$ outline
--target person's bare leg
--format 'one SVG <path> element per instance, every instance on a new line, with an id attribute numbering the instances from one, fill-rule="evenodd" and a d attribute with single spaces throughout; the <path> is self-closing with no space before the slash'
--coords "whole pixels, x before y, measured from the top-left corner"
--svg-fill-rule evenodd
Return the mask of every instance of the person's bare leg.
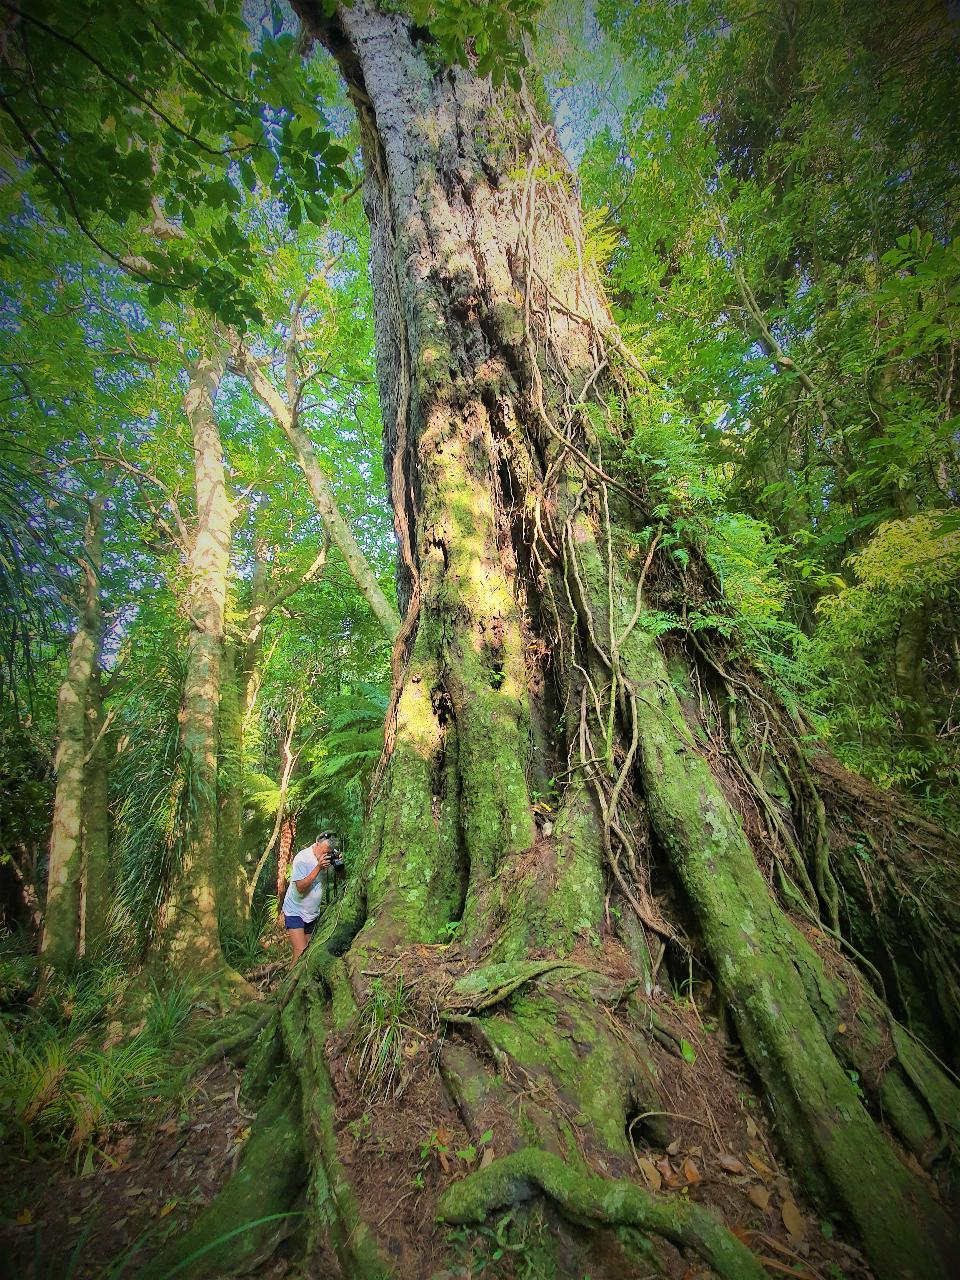
<path id="1" fill-rule="evenodd" d="M 303 928 L 286 929 L 292 950 L 292 962 L 294 965 L 306 948 L 307 940 L 307 934 Z"/>

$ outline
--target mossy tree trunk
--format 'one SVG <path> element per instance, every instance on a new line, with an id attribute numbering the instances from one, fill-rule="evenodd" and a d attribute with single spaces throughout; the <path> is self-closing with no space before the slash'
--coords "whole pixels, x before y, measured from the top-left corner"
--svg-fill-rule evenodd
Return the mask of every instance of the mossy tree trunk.
<path id="1" fill-rule="evenodd" d="M 59 967 L 68 966 L 80 953 L 83 933 L 82 916 L 84 909 L 84 826 L 91 797 L 88 793 L 88 751 L 91 745 L 89 711 L 92 684 L 95 680 L 102 637 L 102 623 L 99 580 L 103 550 L 103 496 L 99 495 L 90 501 L 84 532 L 84 555 L 80 564 L 81 590 L 77 626 L 73 637 L 66 672 L 58 693 L 56 781 L 41 954 L 45 961 Z"/>
<path id="2" fill-rule="evenodd" d="M 229 574 L 233 509 L 226 487 L 221 438 L 215 410 L 216 397 L 224 371 L 223 357 L 214 346 L 191 364 L 184 406 L 193 437 L 195 473 L 196 525 L 189 556 L 185 608 L 190 625 L 180 723 L 183 780 L 180 804 L 179 856 L 158 936 L 158 966 L 166 973 L 190 973 L 218 981 L 237 978 L 227 967 L 220 947 L 217 910 L 219 717 L 222 681 L 225 613 Z"/>
<path id="3" fill-rule="evenodd" d="M 658 966 L 694 951 L 714 978 L 797 1172 L 813 1194 L 843 1212 L 880 1278 L 951 1275 L 949 1220 L 890 1136 L 931 1166 L 954 1147 L 960 1093 L 884 1002 L 875 954 L 851 963 L 849 902 L 861 870 L 844 850 L 871 797 L 883 855 L 910 883 L 916 910 L 898 920 L 894 891 L 878 889 L 871 901 L 922 956 L 910 1007 L 886 990 L 899 1015 L 944 1031 L 957 1016 L 956 958 L 945 941 L 935 959 L 936 903 L 913 882 L 916 861 L 870 789 L 810 759 L 797 740 L 804 727 L 719 633 L 705 628 L 660 634 L 660 616 L 724 612 L 716 582 L 696 543 L 667 539 L 674 508 L 629 459 L 631 403 L 648 393 L 643 372 L 619 336 L 588 258 L 574 184 L 555 139 L 526 92 L 514 96 L 463 69 L 440 66 L 425 32 L 363 0 L 330 16 L 301 0 L 300 15 L 338 59 L 361 123 L 387 469 L 402 559 L 400 597 L 406 615 L 394 651 L 394 696 L 361 866 L 334 921 L 316 936 L 259 1047 L 250 1088 L 286 1062 L 301 1085 L 309 1241 L 326 1232 L 347 1275 L 390 1273 L 383 1223 L 363 1221 L 334 1137 L 339 1056 L 378 1008 L 371 976 L 404 974 L 412 958 L 457 932 L 456 960 L 433 990 L 432 1007 L 448 1030 L 438 1063 L 442 1085 L 474 1139 L 495 1109 L 499 1161 L 455 1186 L 439 1203 L 447 1221 L 475 1221 L 493 1208 L 539 1192 L 578 1221 L 627 1223 L 691 1246 L 721 1275 L 756 1275 L 757 1265 L 732 1237 L 630 1186 L 629 1118 L 666 1112 L 650 1059 Z M 612 933 L 630 956 L 634 979 L 612 984 L 599 955 Z M 616 1033 L 604 1010 L 629 994 L 630 1016 Z M 931 853 L 927 865 L 942 894 L 952 873 Z M 858 954 L 879 932 L 861 917 Z"/>
<path id="4" fill-rule="evenodd" d="M 83 954 L 93 956 L 104 953 L 109 944 L 108 928 L 112 898 L 112 882 L 110 858 L 109 765 L 109 746 L 107 713 L 104 708 L 104 684 L 100 667 L 95 665 L 88 690 L 87 711 L 87 745 L 84 784 L 83 849 L 83 898 L 81 916 L 81 949 Z"/>

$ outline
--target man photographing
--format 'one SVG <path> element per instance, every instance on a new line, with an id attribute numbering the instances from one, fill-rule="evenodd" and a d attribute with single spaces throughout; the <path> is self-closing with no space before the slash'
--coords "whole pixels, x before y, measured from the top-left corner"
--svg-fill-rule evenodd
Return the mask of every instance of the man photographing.
<path id="1" fill-rule="evenodd" d="M 310 935 L 313 931 L 323 903 L 324 881 L 320 872 L 333 862 L 334 842 L 329 833 L 323 833 L 309 846 L 299 851 L 292 860 L 289 883 L 283 901 L 282 908 L 285 925 L 292 950 L 292 963 L 296 962 L 305 949 Z"/>

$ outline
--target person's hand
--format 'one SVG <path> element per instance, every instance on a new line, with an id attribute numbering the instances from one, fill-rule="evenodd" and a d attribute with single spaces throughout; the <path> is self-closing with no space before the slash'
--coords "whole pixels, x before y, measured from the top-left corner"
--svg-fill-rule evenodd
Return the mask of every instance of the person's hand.
<path id="1" fill-rule="evenodd" d="M 332 858 L 332 854 L 329 847 L 325 847 L 318 851 L 314 850 L 320 869 L 325 868 L 330 865 Z"/>

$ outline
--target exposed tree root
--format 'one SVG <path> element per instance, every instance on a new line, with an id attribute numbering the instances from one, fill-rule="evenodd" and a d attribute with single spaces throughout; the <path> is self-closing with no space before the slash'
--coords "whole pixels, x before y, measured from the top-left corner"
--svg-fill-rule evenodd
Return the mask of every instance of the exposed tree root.
<path id="1" fill-rule="evenodd" d="M 197 1221 L 138 1272 L 142 1280 L 162 1280 L 175 1269 L 184 1277 L 228 1276 L 272 1251 L 280 1237 L 289 1232 L 307 1176 L 298 1106 L 299 1086 L 288 1069 L 278 1077 L 255 1123 L 236 1172 Z"/>
<path id="2" fill-rule="evenodd" d="M 437 1216 L 454 1224 L 479 1223 L 492 1211 L 529 1199 L 538 1189 L 555 1201 L 564 1212 L 582 1222 L 631 1227 L 662 1236 L 682 1248 L 691 1248 L 725 1280 L 766 1280 L 766 1272 L 756 1257 L 707 1210 L 693 1203 L 656 1196 L 627 1181 L 606 1179 L 569 1165 L 552 1153 L 529 1148 L 494 1160 L 490 1166 L 453 1185 L 441 1198 Z"/>
<path id="3" fill-rule="evenodd" d="M 234 1027 L 225 1034 L 221 1033 L 202 1053 L 196 1063 L 197 1068 L 215 1060 L 222 1056 L 228 1058 L 237 1065 L 245 1065 L 252 1050 L 262 1030 L 267 1026 L 274 1014 L 274 1008 L 268 1007 L 253 1014 L 246 1010 L 232 1021 Z"/>

